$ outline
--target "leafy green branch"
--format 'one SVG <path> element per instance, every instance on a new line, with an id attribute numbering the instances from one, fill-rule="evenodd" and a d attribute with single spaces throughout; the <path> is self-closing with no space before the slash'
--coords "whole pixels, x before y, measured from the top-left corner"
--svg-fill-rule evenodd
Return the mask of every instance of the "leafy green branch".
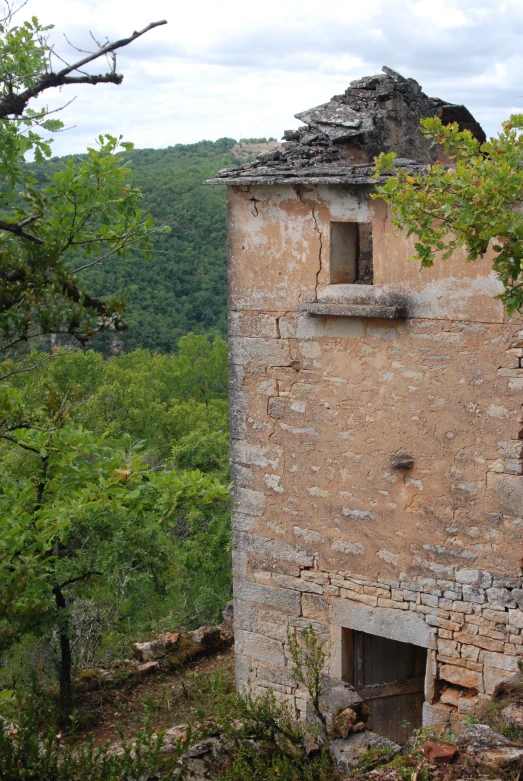
<path id="1" fill-rule="evenodd" d="M 424 173 L 417 173 L 400 168 L 383 183 L 378 185 L 373 197 L 383 199 L 393 207 L 393 225 L 415 237 L 415 253 L 410 259 L 419 261 L 422 267 L 431 267 L 438 257 L 446 261 L 458 249 L 465 247 L 468 262 L 476 261 L 491 248 L 494 252 L 493 268 L 505 290 L 499 295 L 510 315 L 523 309 L 523 115 L 512 115 L 498 135 L 481 144 L 468 130 L 460 131 L 457 122 L 444 126 L 439 118 L 421 120 L 422 130 L 433 143 L 441 146 L 447 161 L 429 165 Z M 392 171 L 395 155 L 382 153 L 376 161 L 376 179 Z"/>

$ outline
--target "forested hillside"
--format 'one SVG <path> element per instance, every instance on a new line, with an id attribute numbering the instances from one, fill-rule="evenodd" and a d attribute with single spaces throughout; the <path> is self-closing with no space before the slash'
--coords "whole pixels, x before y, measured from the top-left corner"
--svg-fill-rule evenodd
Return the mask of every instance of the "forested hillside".
<path id="1" fill-rule="evenodd" d="M 91 293 L 100 297 L 115 296 L 125 298 L 127 305 L 125 321 L 130 328 L 119 336 L 127 352 L 139 347 L 167 353 L 174 352 L 179 338 L 189 332 L 225 336 L 226 330 L 226 188 L 202 186 L 202 182 L 223 167 L 239 164 L 256 155 L 266 139 L 247 139 L 245 144 L 231 138 L 222 138 L 215 142 L 205 141 L 187 145 L 178 145 L 164 149 L 134 149 L 126 155 L 132 169 L 135 184 L 142 188 L 145 208 L 150 208 L 157 224 L 169 223 L 171 233 L 155 236 L 151 260 L 144 260 L 142 252 L 135 251 L 123 260 L 112 259 L 106 264 L 85 271 L 81 278 Z M 64 165 L 66 158 L 55 158 L 37 168 L 36 174 L 39 179 Z M 94 346 L 109 352 L 108 339 L 106 335 L 97 339 Z"/>

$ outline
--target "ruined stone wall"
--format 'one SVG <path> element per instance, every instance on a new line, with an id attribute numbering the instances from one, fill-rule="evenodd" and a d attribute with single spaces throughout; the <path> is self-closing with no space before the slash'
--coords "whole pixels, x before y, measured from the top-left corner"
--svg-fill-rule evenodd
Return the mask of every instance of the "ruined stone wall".
<path id="1" fill-rule="evenodd" d="M 235 496 L 233 519 L 237 673 L 240 686 L 249 678 L 255 687 L 272 689 L 302 711 L 305 706 L 303 693 L 293 688 L 286 645 L 286 628 L 313 625 L 325 638 L 331 675 L 342 676 L 341 627 L 350 627 L 422 645 L 429 649 L 426 718 L 448 718 L 451 707 L 469 712 L 501 680 L 514 673 L 523 650 L 523 591 L 521 587 L 522 426 L 523 324 L 505 322 L 489 258 L 468 267 L 459 256 L 423 272 L 405 260 L 413 250 L 403 238 L 394 236 L 384 203 L 368 201 L 368 191 L 338 187 L 274 187 L 229 188 L 231 451 Z M 375 285 L 360 287 L 368 298 L 400 298 L 410 312 L 406 321 L 312 317 L 294 312 L 298 303 L 313 300 L 343 300 L 355 286 L 328 285 L 329 220 L 373 221 Z M 415 459 L 412 470 L 393 470 L 392 461 L 397 452 L 407 452 Z"/>

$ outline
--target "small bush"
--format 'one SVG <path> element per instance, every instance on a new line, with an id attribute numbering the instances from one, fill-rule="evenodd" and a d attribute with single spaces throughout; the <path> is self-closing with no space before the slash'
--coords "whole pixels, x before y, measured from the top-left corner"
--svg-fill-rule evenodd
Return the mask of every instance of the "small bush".
<path id="1" fill-rule="evenodd" d="M 226 722 L 222 725 L 223 733 L 233 745 L 230 765 L 219 777 L 219 781 L 311 781 L 331 781 L 337 777 L 329 752 L 328 744 L 322 740 L 318 730 L 311 730 L 296 723 L 287 703 L 277 701 L 273 692 L 269 691 L 261 695 L 256 695 L 251 692 L 236 696 Z M 315 744 L 314 751 L 307 753 L 311 743 Z"/>
<path id="2" fill-rule="evenodd" d="M 315 725 L 297 723 L 287 702 L 278 702 L 272 690 L 257 696 L 251 691 L 237 695 L 222 728 L 235 746 L 230 766 L 220 777 L 220 781 L 279 781 L 331 781 L 338 776 L 329 746 L 329 737 L 324 716 L 319 705 L 325 656 L 320 640 L 310 626 L 298 632 L 289 631 L 287 637 L 292 663 L 292 673 L 296 686 L 302 685 L 307 691 L 316 719 Z"/>
<path id="3" fill-rule="evenodd" d="M 92 739 L 76 748 L 72 742 L 64 743 L 62 735 L 51 729 L 44 735 L 40 734 L 37 714 L 33 702 L 29 701 L 21 711 L 18 725 L 11 725 L 0 719 L 0 778 L 4 781 L 143 781 L 147 779 L 169 779 L 173 781 L 179 778 L 178 760 L 182 750 L 181 744 L 168 754 L 162 753 L 162 734 L 155 735 L 149 727 L 135 737 L 133 743 L 122 746 L 119 751 L 111 750 L 108 745 L 96 748 Z"/>

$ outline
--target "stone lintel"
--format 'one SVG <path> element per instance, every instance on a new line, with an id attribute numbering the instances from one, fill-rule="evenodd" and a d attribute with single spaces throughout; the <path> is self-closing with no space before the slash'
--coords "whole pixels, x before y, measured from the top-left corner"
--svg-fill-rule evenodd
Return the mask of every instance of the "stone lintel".
<path id="1" fill-rule="evenodd" d="M 332 619 L 334 623 L 345 628 L 352 629 L 406 643 L 410 643 L 422 647 L 433 649 L 437 648 L 436 634 L 433 628 L 427 624 L 423 618 L 412 611 L 401 611 L 393 608 L 377 607 L 372 607 L 345 599 L 336 599 L 332 599 Z"/>

